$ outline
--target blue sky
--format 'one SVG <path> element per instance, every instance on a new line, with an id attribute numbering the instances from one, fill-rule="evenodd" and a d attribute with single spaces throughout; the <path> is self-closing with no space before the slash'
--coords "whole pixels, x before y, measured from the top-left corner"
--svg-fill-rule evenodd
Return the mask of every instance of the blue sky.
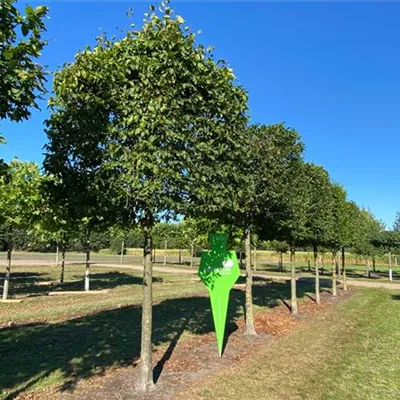
<path id="1" fill-rule="evenodd" d="M 400 173 L 400 53 L 398 49 L 400 3 L 292 2 L 179 2 L 171 2 L 177 14 L 182 15 L 194 30 L 202 29 L 199 40 L 202 44 L 216 46 L 215 55 L 228 61 L 241 83 L 249 92 L 251 121 L 255 123 L 273 123 L 284 121 L 301 134 L 306 146 L 306 160 L 325 166 L 333 180 L 344 185 L 350 198 L 361 206 L 369 207 L 374 214 L 390 226 L 400 205 L 400 185 L 397 180 Z M 101 29 L 109 33 L 116 33 L 116 27 L 127 28 L 130 22 L 124 13 L 131 6 L 135 13 L 132 21 L 140 23 L 149 2 L 44 2 L 50 9 L 50 18 L 47 22 L 47 37 L 50 41 L 41 60 L 52 71 L 74 58 L 74 54 L 88 45 L 93 45 Z M 8 141 L 7 146 L 0 146 L 0 156 L 8 160 L 16 156 L 22 160 L 43 161 L 42 148 L 46 141 L 42 123 L 48 114 L 45 101 L 41 111 L 34 112 L 30 120 L 20 124 L 1 123 L 1 129 Z M 27 3 L 20 1 L 20 7 Z"/>

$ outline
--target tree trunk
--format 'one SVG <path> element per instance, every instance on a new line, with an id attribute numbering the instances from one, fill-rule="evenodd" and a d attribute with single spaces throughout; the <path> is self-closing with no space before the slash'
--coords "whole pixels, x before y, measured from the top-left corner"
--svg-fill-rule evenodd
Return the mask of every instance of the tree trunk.
<path id="1" fill-rule="evenodd" d="M 7 301 L 9 289 L 10 276 L 11 268 L 11 259 L 12 249 L 10 245 L 8 245 L 7 254 L 7 261 L 6 270 L 3 287 L 3 294 L 2 299 Z"/>
<path id="2" fill-rule="evenodd" d="M 367 257 L 366 262 L 366 274 L 369 279 L 371 277 L 371 273 L 370 266 L 371 262 L 369 257 Z"/>
<path id="3" fill-rule="evenodd" d="M 151 260 L 152 248 L 152 243 L 150 231 L 146 228 L 144 231 L 144 243 L 143 262 L 144 266 L 143 283 L 142 321 L 141 340 L 140 367 L 139 392 L 148 393 L 154 386 L 152 366 L 152 282 L 153 264 Z"/>
<path id="4" fill-rule="evenodd" d="M 325 265 L 324 260 L 325 262 L 324 257 L 325 256 L 320 256 L 321 270 L 321 275 L 324 275 Z"/>
<path id="5" fill-rule="evenodd" d="M 333 251 L 332 256 L 332 296 L 337 296 L 337 290 L 336 283 L 337 285 L 336 278 L 337 258 L 337 253 Z"/>
<path id="6" fill-rule="evenodd" d="M 376 256 L 373 256 L 372 263 L 373 272 L 376 272 Z"/>
<path id="7" fill-rule="evenodd" d="M 317 261 L 318 251 L 317 247 L 315 244 L 313 247 L 314 254 L 314 258 L 315 278 L 315 300 L 317 304 L 320 304 L 320 289 L 319 270 L 319 266 Z"/>
<path id="8" fill-rule="evenodd" d="M 59 263 L 59 245 L 57 240 L 56 245 L 56 267 L 58 267 Z"/>
<path id="9" fill-rule="evenodd" d="M 164 256 L 164 266 L 166 266 L 167 262 L 167 239 L 165 239 L 165 243 L 164 248 L 165 249 Z"/>
<path id="10" fill-rule="evenodd" d="M 388 254 L 389 260 L 389 280 L 391 281 L 393 280 L 392 269 L 391 251 L 389 250 Z"/>
<path id="11" fill-rule="evenodd" d="M 190 267 L 193 268 L 194 254 L 194 244 L 192 241 L 191 246 L 191 254 L 190 263 Z"/>
<path id="12" fill-rule="evenodd" d="M 121 264 L 123 263 L 123 259 L 124 253 L 125 242 L 123 238 L 121 246 L 120 265 Z"/>
<path id="13" fill-rule="evenodd" d="M 64 283 L 64 279 L 65 265 L 65 244 L 63 240 L 62 245 L 61 262 L 60 282 L 60 284 Z"/>
<path id="14" fill-rule="evenodd" d="M 348 290 L 347 285 L 346 267 L 345 260 L 345 249 L 346 248 L 342 247 L 342 266 L 343 284 L 343 290 L 346 291 Z"/>
<path id="15" fill-rule="evenodd" d="M 86 251 L 85 270 L 85 291 L 89 291 L 90 289 L 90 248 L 87 248 Z"/>
<path id="16" fill-rule="evenodd" d="M 246 256 L 245 260 L 246 268 L 246 284 L 245 301 L 246 321 L 245 335 L 250 335 L 254 336 L 256 333 L 254 326 L 253 309 L 252 286 L 252 279 L 251 256 L 251 237 L 250 228 L 246 229 L 245 244 L 245 252 Z"/>
<path id="17" fill-rule="evenodd" d="M 284 272 L 283 261 L 283 252 L 280 252 L 280 271 L 283 272 Z"/>
<path id="18" fill-rule="evenodd" d="M 182 251 L 180 247 L 179 250 L 179 256 L 178 263 L 181 264 L 182 262 Z"/>
<path id="19" fill-rule="evenodd" d="M 295 249 L 291 247 L 291 311 L 292 315 L 297 315 L 298 313 L 297 299 L 296 276 L 295 254 Z"/>
<path id="20" fill-rule="evenodd" d="M 307 260 L 308 268 L 308 272 L 311 272 L 311 262 L 309 252 L 307 252 Z"/>

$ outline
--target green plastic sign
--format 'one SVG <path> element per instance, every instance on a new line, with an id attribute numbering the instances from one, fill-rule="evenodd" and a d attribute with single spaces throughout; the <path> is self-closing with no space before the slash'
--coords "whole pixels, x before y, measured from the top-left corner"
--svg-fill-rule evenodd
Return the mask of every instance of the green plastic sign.
<path id="1" fill-rule="evenodd" d="M 217 341 L 219 356 L 222 356 L 223 345 L 230 291 L 240 275 L 239 267 L 235 251 L 227 251 L 228 234 L 223 232 L 218 232 L 209 234 L 209 240 L 211 247 L 211 251 L 202 253 L 198 274 L 208 290 L 210 295 L 212 311 Z"/>

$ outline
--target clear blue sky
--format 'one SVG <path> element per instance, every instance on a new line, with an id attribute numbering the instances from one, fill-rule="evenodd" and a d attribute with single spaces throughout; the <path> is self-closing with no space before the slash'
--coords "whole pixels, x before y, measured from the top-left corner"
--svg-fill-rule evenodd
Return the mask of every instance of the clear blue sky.
<path id="1" fill-rule="evenodd" d="M 252 122 L 265 123 L 285 122 L 299 131 L 306 145 L 306 160 L 325 166 L 333 180 L 345 185 L 350 198 L 362 206 L 369 207 L 374 214 L 390 226 L 400 205 L 400 154 L 400 54 L 398 41 L 400 37 L 400 3 L 385 2 L 381 3 L 309 2 L 305 3 L 257 2 L 172 2 L 173 8 L 196 30 L 203 30 L 198 41 L 205 45 L 214 45 L 216 57 L 228 60 L 240 82 L 249 92 Z M 50 7 L 47 36 L 50 41 L 40 61 L 53 71 L 65 62 L 72 61 L 76 52 L 93 43 L 101 28 L 108 33 L 116 33 L 115 27 L 127 28 L 129 22 L 124 12 L 131 6 L 135 10 L 134 22 L 140 23 L 149 3 L 131 2 L 42 2 Z M 42 112 L 34 112 L 31 121 L 18 124 L 3 123 L 1 128 L 9 143 L 0 147 L 0 156 L 8 160 L 16 156 L 21 159 L 42 163 L 42 147 L 46 141 L 42 123 L 48 114 L 44 102 Z"/>

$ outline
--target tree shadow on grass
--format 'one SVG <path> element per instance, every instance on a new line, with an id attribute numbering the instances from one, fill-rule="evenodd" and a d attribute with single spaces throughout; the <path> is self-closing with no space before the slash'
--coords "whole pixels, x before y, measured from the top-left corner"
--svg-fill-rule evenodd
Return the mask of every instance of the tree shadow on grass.
<path id="1" fill-rule="evenodd" d="M 11 399 L 30 388 L 36 383 L 54 374 L 62 376 L 59 389 L 65 391 L 73 391 L 79 379 L 102 373 L 108 367 L 128 366 L 138 360 L 140 352 L 141 306 L 129 306 L 53 324 L 32 324 L 15 328 L 0 328 L 0 352 L 2 360 L 7 360 L 8 367 L 0 370 L 0 392 L 4 398 Z M 186 332 L 196 335 L 200 335 L 214 331 L 210 302 L 208 296 L 195 296 L 191 297 L 166 300 L 153 306 L 153 345 L 169 345 L 164 355 L 155 367 L 154 372 L 155 381 L 159 378 L 165 364 L 171 356 L 182 334 Z M 263 285 L 254 285 L 254 305 L 270 308 L 278 306 L 283 299 L 290 299 L 290 285 L 286 283 L 267 283 Z M 226 340 L 230 333 L 237 329 L 236 321 L 244 312 L 244 292 L 232 291 L 228 311 L 226 334 Z M 298 284 L 298 294 L 301 298 L 308 288 L 302 284 Z M 111 273 L 106 273 L 105 278 Z"/>
<path id="2" fill-rule="evenodd" d="M 10 293 L 12 295 L 27 296 L 27 297 L 34 296 L 46 295 L 50 292 L 55 291 L 84 291 L 84 286 L 83 269 L 82 276 L 78 275 L 73 276 L 72 280 L 67 281 L 62 284 L 54 282 L 52 285 L 38 285 L 37 282 L 52 283 L 51 279 L 47 277 L 42 276 L 47 274 L 33 273 L 16 273 L 11 276 Z M 112 271 L 104 273 L 93 273 L 90 277 L 90 290 L 97 290 L 110 289 L 125 285 L 141 285 L 143 281 L 141 277 L 128 273 L 116 271 Z M 153 282 L 163 282 L 162 278 L 153 277 Z M 17 276 L 22 274 L 25 274 L 20 278 Z"/>

